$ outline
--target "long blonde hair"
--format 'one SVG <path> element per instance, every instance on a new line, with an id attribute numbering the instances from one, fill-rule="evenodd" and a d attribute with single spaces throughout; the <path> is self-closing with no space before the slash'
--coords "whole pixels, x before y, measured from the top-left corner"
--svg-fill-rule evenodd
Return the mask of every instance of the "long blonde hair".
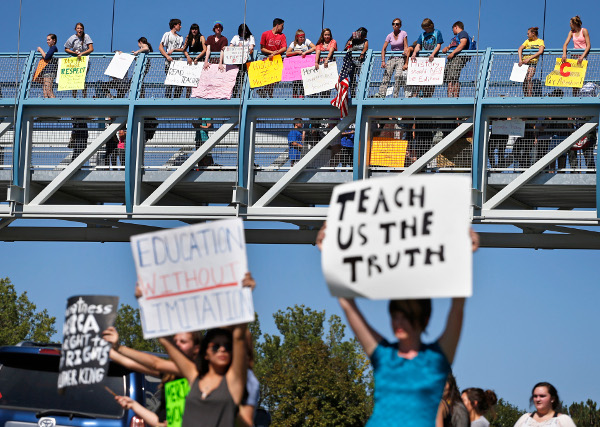
<path id="1" fill-rule="evenodd" d="M 295 34 L 294 43 L 293 41 L 293 45 L 295 48 L 298 44 L 297 40 L 298 36 L 298 35 L 303 34 L 305 35 L 305 33 L 302 29 L 298 29 Z"/>

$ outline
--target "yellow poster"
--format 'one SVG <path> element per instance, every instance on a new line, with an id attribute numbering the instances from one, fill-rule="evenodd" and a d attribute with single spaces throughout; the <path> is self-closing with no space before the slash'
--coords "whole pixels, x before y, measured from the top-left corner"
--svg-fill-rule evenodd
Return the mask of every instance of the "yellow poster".
<path id="1" fill-rule="evenodd" d="M 251 62 L 248 66 L 248 74 L 251 88 L 259 87 L 281 81 L 282 77 L 283 65 L 281 55 L 275 55 L 272 59 L 268 59 Z"/>
<path id="2" fill-rule="evenodd" d="M 369 165 L 373 166 L 392 167 L 401 168 L 405 166 L 405 161 L 408 142 L 407 140 L 399 140 L 388 137 L 373 137 L 370 154 Z"/>
<path id="3" fill-rule="evenodd" d="M 89 56 L 83 56 L 81 57 L 77 57 L 61 58 L 59 61 L 58 84 L 58 91 L 84 89 L 85 85 L 85 79 L 88 67 Z"/>
<path id="4" fill-rule="evenodd" d="M 555 87 L 565 87 L 582 88 L 584 82 L 588 61 L 586 60 L 582 61 L 581 65 L 578 64 L 576 59 L 567 59 L 567 62 L 563 63 L 561 58 L 556 58 L 556 62 L 554 70 L 549 74 L 547 75 L 545 85 Z"/>

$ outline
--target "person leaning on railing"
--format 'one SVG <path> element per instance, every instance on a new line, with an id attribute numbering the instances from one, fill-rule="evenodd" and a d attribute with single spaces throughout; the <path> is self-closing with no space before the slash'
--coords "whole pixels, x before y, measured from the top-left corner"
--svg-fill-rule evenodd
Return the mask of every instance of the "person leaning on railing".
<path id="1" fill-rule="evenodd" d="M 329 63 L 333 57 L 334 53 L 337 49 L 337 42 L 333 39 L 331 30 L 328 28 L 324 28 L 321 33 L 316 45 L 315 69 L 319 70 L 319 64 L 323 64 L 327 68 Z M 321 52 L 327 52 L 327 56 L 325 58 L 321 58 Z"/>

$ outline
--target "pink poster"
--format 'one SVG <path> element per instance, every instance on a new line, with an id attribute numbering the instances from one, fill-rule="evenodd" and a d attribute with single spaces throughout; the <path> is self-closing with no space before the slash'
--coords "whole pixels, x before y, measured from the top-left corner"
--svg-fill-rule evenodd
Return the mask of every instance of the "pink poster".
<path id="1" fill-rule="evenodd" d="M 283 66 L 282 81 L 291 81 L 302 80 L 301 69 L 309 67 L 314 67 L 316 55 L 307 55 L 303 59 L 301 55 L 290 57 L 286 57 L 283 61 Z"/>
<path id="2" fill-rule="evenodd" d="M 227 65 L 222 72 L 217 64 L 210 64 L 209 68 L 203 71 L 200 78 L 198 86 L 192 89 L 191 97 L 194 97 L 208 99 L 231 99 L 233 89 L 235 85 L 238 72 L 239 70 L 237 65 Z"/>

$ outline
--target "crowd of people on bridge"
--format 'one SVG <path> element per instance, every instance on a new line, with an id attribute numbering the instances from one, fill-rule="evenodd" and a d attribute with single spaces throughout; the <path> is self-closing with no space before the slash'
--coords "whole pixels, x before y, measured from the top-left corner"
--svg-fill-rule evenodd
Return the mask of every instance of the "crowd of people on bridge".
<path id="1" fill-rule="evenodd" d="M 458 97 L 460 93 L 460 74 L 470 58 L 464 52 L 476 49 L 475 37 L 470 37 L 461 20 L 452 25 L 452 36 L 449 43 L 444 47 L 444 37 L 431 19 L 425 18 L 421 25 L 423 31 L 411 44 L 406 31 L 402 30 L 402 20 L 396 17 L 392 22 L 392 31 L 386 36 L 381 49 L 381 67 L 385 70 L 376 96 L 386 98 L 389 84 L 394 76 L 393 96 L 397 98 L 403 85 L 405 97 L 432 97 L 435 86 L 406 86 L 406 74 L 410 60 L 416 58 L 423 50 L 432 62 L 439 53 L 447 54 L 444 75 L 448 97 Z M 230 40 L 223 35 L 224 25 L 219 21 L 215 21 L 212 29 L 213 33 L 207 37 L 202 34 L 197 23 L 191 24 L 187 36 L 181 35 L 182 21 L 176 18 L 169 21 L 169 29 L 161 38 L 158 49 L 165 59 L 165 74 L 172 61 L 181 59 L 190 64 L 204 60 L 204 67 L 209 67 L 211 62 L 219 63 L 222 68 L 224 50 L 227 46 L 246 47 L 251 55 L 256 47 L 256 40 L 246 23 L 240 25 L 236 34 Z M 258 43 L 263 56 L 270 59 L 277 55 L 289 56 L 315 54 L 315 68 L 327 67 L 335 52 L 340 50 L 357 52 L 356 65 L 361 65 L 369 48 L 368 31 L 364 26 L 354 31 L 345 43 L 338 44 L 329 28 L 324 28 L 314 44 L 301 28 L 296 31 L 293 41 L 288 45 L 284 31 L 284 19 L 274 18 L 272 28 L 263 32 Z M 538 96 L 534 78 L 538 61 L 545 48 L 544 41 L 538 37 L 538 26 L 527 29 L 527 38 L 518 49 L 519 66 L 528 65 L 528 69 L 523 86 L 524 96 Z M 579 64 L 586 59 L 591 47 L 590 34 L 583 26 L 579 16 L 570 18 L 570 29 L 563 47 L 562 62 L 568 61 L 568 45 L 572 39 L 574 48 L 584 52 L 570 55 L 570 59 L 577 59 Z M 38 46 L 38 51 L 49 64 L 42 76 L 44 97 L 53 98 L 52 84 L 56 76 L 57 64 L 54 54 L 58 52 L 56 34 L 49 34 L 46 41 L 48 45 L 47 51 Z M 83 23 L 75 24 L 75 33 L 64 43 L 64 50 L 67 54 L 79 57 L 88 55 L 94 51 L 94 44 L 90 35 L 86 33 Z M 144 52 L 153 52 L 152 46 L 145 37 L 139 37 L 137 50 L 131 51 L 135 55 Z M 165 97 L 181 97 L 184 89 L 180 86 L 166 87 Z M 303 97 L 302 86 L 296 82 L 293 86 L 293 97 Z M 264 96 L 272 96 L 273 89 L 259 91 Z M 523 54 L 524 50 L 538 50 L 532 54 Z M 220 52 L 220 58 L 211 57 L 211 53 Z M 395 55 L 387 56 L 388 45 Z M 575 88 L 572 95 L 577 96 L 580 92 Z M 149 73 L 146 67 L 144 75 Z"/>
<path id="2" fill-rule="evenodd" d="M 371 361 L 375 382 L 373 411 L 366 426 L 461 427 L 486 427 L 490 425 L 488 418 L 495 418 L 496 393 L 473 386 L 459 392 L 451 367 L 462 330 L 465 298 L 453 298 L 444 331 L 434 343 L 423 343 L 421 337 L 427 328 L 432 310 L 431 299 L 393 300 L 389 302 L 390 323 L 396 342 L 390 343 L 371 327 L 352 298 L 339 298 L 339 302 L 356 338 Z M 182 423 L 183 427 L 269 426 L 269 414 L 258 407 L 260 385 L 253 373 L 253 353 L 252 338 L 245 323 L 224 329 L 211 329 L 203 333 L 179 333 L 169 338 L 158 339 L 169 355 L 169 360 L 132 349 L 120 344 L 118 331 L 112 326 L 103 332 L 103 338 L 112 345 L 110 356 L 113 361 L 133 370 L 163 378 L 159 390 L 159 405 L 152 410 L 126 396 L 115 396 L 115 401 L 125 409 L 132 409 L 148 426 L 166 426 L 165 384 L 175 379 L 186 378 L 191 387 L 185 401 Z M 538 382 L 532 389 L 530 403 L 536 410 L 523 415 L 514 427 L 554 426 L 571 427 L 575 425 L 569 416 L 559 413 L 560 401 L 556 388 L 548 382 Z M 243 280 L 243 285 L 252 289 L 257 285 L 248 272 Z M 317 236 L 316 245 L 320 250 L 326 231 L 325 223 Z M 479 245 L 479 236 L 471 230 L 472 247 L 475 252 Z M 136 287 L 136 296 L 141 296 L 141 290 Z"/>

